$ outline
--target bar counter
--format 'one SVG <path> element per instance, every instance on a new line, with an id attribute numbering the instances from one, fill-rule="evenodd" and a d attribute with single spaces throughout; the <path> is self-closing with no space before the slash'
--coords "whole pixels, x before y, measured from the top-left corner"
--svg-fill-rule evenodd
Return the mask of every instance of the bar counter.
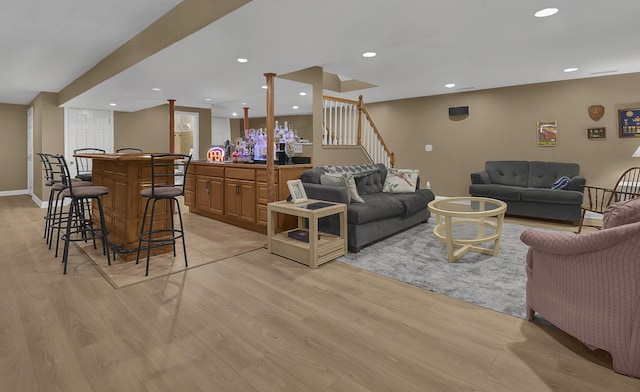
<path id="1" fill-rule="evenodd" d="M 289 195 L 287 181 L 299 178 L 303 171 L 312 168 L 312 164 L 275 165 L 273 182 L 275 186 L 274 200 L 268 200 L 267 173 L 267 165 L 251 163 L 220 163 L 204 161 L 192 161 L 186 178 L 185 203 L 189 207 L 191 212 L 251 230 L 267 234 L 267 202 L 286 199 Z M 277 227 L 279 231 L 294 227 L 297 223 L 294 216 L 281 215 L 278 220 Z"/>
<path id="2" fill-rule="evenodd" d="M 139 194 L 141 190 L 151 186 L 151 154 L 114 153 L 107 153 L 103 154 L 77 154 L 78 157 L 92 158 L 92 182 L 96 185 L 106 186 L 109 190 L 109 194 L 102 197 L 106 226 L 109 231 L 108 240 L 121 258 L 128 261 L 135 259 L 146 199 Z M 154 218 L 154 229 L 171 229 L 171 216 L 169 207 L 167 203 L 157 203 Z M 152 255 L 169 252 L 173 249 L 169 246 L 151 249 Z M 96 203 L 94 203 L 92 217 L 95 223 L 99 223 L 99 216 Z M 140 257 L 146 257 L 146 252 L 142 251 Z"/>

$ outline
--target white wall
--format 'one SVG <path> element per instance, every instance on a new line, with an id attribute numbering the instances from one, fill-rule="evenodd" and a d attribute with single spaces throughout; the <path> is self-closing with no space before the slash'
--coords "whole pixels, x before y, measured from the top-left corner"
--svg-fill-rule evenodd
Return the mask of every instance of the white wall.
<path id="1" fill-rule="evenodd" d="M 228 118 L 224 118 L 212 116 L 212 136 L 211 134 L 212 145 L 218 145 L 223 146 L 226 140 L 231 140 L 230 124 L 230 120 Z"/>

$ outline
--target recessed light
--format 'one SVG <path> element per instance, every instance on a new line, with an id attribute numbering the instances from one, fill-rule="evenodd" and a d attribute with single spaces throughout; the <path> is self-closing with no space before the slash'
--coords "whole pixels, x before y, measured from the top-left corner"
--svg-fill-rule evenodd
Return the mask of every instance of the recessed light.
<path id="1" fill-rule="evenodd" d="M 300 92 L 299 95 L 301 96 L 305 96 L 308 94 L 305 92 Z"/>
<path id="2" fill-rule="evenodd" d="M 571 68 L 567 68 L 563 70 L 566 73 L 574 72 L 578 70 L 578 68 L 574 68 L 575 67 Z"/>
<path id="3" fill-rule="evenodd" d="M 268 89 L 268 86 L 267 85 L 263 85 L 262 88 L 263 89 Z"/>
<path id="4" fill-rule="evenodd" d="M 248 59 L 244 58 L 239 58 L 238 57 L 237 62 L 241 63 L 245 63 L 248 62 Z"/>
<path id="5" fill-rule="evenodd" d="M 206 97 L 205 101 L 209 102 L 213 100 L 211 98 L 207 98 Z"/>
<path id="6" fill-rule="evenodd" d="M 248 104 L 246 102 L 242 102 L 241 104 L 242 106 L 246 106 Z"/>
<path id="7" fill-rule="evenodd" d="M 292 109 L 296 110 L 297 109 L 300 107 L 294 105 L 293 107 L 292 105 Z"/>
<path id="8" fill-rule="evenodd" d="M 455 87 L 455 84 L 453 83 L 449 83 L 444 86 L 447 88 L 451 88 Z"/>
<path id="9" fill-rule="evenodd" d="M 363 57 L 368 58 L 374 57 L 378 54 L 375 52 L 364 52 L 362 55 Z"/>
<path id="10" fill-rule="evenodd" d="M 554 15 L 559 12 L 558 8 L 546 8 L 541 10 L 540 10 L 535 13 L 535 17 L 541 18 L 550 16 Z"/>
<path id="11" fill-rule="evenodd" d="M 115 103 L 110 103 L 109 105 L 113 107 L 117 106 L 117 104 Z"/>
<path id="12" fill-rule="evenodd" d="M 238 115 L 235 111 L 234 113 L 233 111 L 232 116 L 234 116 L 234 117 Z"/>
<path id="13" fill-rule="evenodd" d="M 162 90 L 159 88 L 152 88 L 152 91 L 158 92 Z"/>

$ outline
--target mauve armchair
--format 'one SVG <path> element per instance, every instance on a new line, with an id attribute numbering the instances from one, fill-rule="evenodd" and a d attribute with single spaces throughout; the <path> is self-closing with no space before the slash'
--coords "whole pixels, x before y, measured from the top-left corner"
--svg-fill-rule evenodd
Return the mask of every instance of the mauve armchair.
<path id="1" fill-rule="evenodd" d="M 529 321 L 533 320 L 535 311 L 562 330 L 580 340 L 592 349 L 602 349 L 612 354 L 614 371 L 634 377 L 640 377 L 640 199 L 613 204 L 604 212 L 603 230 L 578 235 L 551 233 L 528 228 L 521 234 L 521 240 L 529 246 L 526 262 L 527 283 L 526 288 L 526 313 Z"/>

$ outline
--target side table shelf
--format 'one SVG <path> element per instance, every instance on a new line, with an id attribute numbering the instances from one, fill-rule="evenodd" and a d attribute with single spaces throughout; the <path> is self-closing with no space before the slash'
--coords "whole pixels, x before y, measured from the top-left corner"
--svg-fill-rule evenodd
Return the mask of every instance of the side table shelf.
<path id="1" fill-rule="evenodd" d="M 339 203 L 331 203 L 314 200 L 310 200 L 305 203 L 297 205 L 286 201 L 280 201 L 268 204 L 268 227 L 267 231 L 269 252 L 294 260 L 313 268 L 346 254 L 347 248 L 347 238 L 346 205 Z M 305 228 L 305 219 L 308 219 L 309 243 L 288 236 L 289 231 L 275 233 L 275 224 L 278 213 L 298 216 L 298 228 Z M 338 214 L 340 215 L 340 236 L 318 231 L 318 218 Z M 316 209 L 307 209 L 302 206 L 317 202 L 325 203 L 329 205 Z"/>

